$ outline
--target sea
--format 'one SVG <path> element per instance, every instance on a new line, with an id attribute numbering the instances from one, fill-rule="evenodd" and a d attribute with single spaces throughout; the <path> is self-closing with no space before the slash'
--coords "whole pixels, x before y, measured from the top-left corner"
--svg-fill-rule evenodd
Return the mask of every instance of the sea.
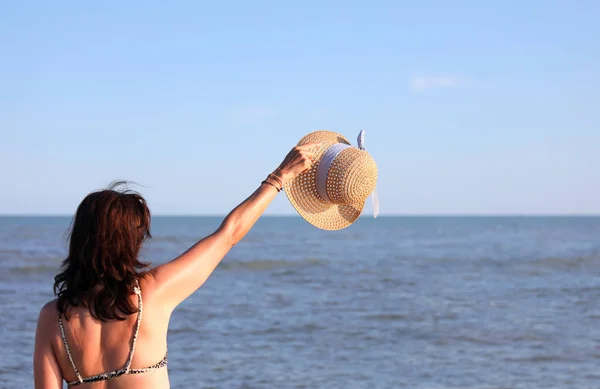
<path id="1" fill-rule="evenodd" d="M 239 244 L 228 254 L 204 285 L 174 311 L 168 335 L 170 380 L 173 388 L 266 389 L 318 388 L 329 389 L 375 389 L 412 388 L 417 389 L 600 388 L 600 217 L 363 217 L 343 231 L 321 231 L 298 217 L 263 217 Z M 1 217 L 0 228 L 0 389 L 33 387 L 32 358 L 36 320 L 41 306 L 53 298 L 52 281 L 66 253 L 69 217 Z M 142 257 L 156 265 L 172 259 L 218 227 L 221 217 L 154 217 L 152 224 L 153 239 L 143 248 Z"/>

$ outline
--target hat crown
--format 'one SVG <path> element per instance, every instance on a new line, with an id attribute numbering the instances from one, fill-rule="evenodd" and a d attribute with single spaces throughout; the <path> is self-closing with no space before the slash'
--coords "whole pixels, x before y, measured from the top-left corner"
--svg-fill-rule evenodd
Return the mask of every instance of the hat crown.
<path id="1" fill-rule="evenodd" d="M 344 150 L 339 153 L 332 162 L 328 172 L 326 186 L 327 194 L 332 203 L 337 204 L 354 204 L 364 202 L 375 189 L 378 173 L 377 167 L 374 160 L 366 151 L 352 147 Z"/>

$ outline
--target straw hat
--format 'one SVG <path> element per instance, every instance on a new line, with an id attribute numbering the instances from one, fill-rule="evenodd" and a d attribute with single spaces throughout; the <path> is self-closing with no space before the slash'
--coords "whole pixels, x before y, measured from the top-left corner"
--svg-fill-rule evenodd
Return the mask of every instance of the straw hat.
<path id="1" fill-rule="evenodd" d="M 378 174 L 376 163 L 363 146 L 364 140 L 364 130 L 358 135 L 358 147 L 353 147 L 345 137 L 335 132 L 327 131 L 316 131 L 305 136 L 298 142 L 298 146 L 309 143 L 323 143 L 315 153 L 316 158 L 312 167 L 294 178 L 285 187 L 285 192 L 292 205 L 303 218 L 316 227 L 326 230 L 338 230 L 348 227 L 358 219 L 362 212 L 366 201 L 369 195 L 373 194 L 374 216 L 378 214 L 378 203 L 375 191 Z"/>

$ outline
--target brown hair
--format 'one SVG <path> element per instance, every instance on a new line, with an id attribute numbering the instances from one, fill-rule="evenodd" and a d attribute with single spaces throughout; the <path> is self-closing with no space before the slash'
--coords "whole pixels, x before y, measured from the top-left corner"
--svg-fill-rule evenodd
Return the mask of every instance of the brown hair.
<path id="1" fill-rule="evenodd" d="M 150 237 L 150 213 L 145 200 L 139 193 L 128 189 L 118 191 L 118 187 L 127 183 L 121 181 L 112 183 L 107 189 L 89 193 L 79 205 L 71 225 L 69 236 L 69 250 L 67 258 L 62 262 L 62 270 L 54 279 L 54 292 L 58 297 L 58 311 L 68 320 L 67 311 L 69 307 L 82 305 L 88 308 L 92 316 L 98 320 L 125 319 L 119 312 L 128 315 L 137 312 L 137 304 L 133 303 L 130 297 L 137 280 L 149 264 L 138 261 L 138 256 L 144 241 Z"/>

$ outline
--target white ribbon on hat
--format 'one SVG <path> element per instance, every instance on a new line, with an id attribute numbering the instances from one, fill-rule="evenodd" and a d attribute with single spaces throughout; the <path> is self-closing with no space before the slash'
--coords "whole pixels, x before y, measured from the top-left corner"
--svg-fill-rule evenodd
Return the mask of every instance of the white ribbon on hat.
<path id="1" fill-rule="evenodd" d="M 322 156 L 317 169 L 316 176 L 316 183 L 317 191 L 320 197 L 327 202 L 331 202 L 331 201 L 327 193 L 327 189 L 326 185 L 328 172 L 335 158 L 344 150 L 352 146 L 344 143 L 337 143 L 328 148 Z M 373 213 L 375 219 L 379 213 L 379 203 L 376 189 L 375 188 L 372 194 Z M 364 147 L 364 130 L 361 130 L 357 138 L 358 144 L 358 148 L 367 151 Z"/>
<path id="2" fill-rule="evenodd" d="M 328 173 L 331 166 L 336 157 L 344 150 L 351 147 L 351 145 L 343 143 L 336 143 L 329 147 L 322 156 L 317 169 L 316 178 L 316 183 L 317 191 L 320 197 L 327 202 L 332 202 L 328 195 L 326 186 Z"/>
<path id="3" fill-rule="evenodd" d="M 371 196 L 373 209 L 373 215 L 376 219 L 379 213 L 379 201 L 376 186 Z M 365 131 L 361 129 L 357 138 L 358 146 L 358 148 L 362 150 L 366 150 L 364 146 L 364 137 Z"/>

